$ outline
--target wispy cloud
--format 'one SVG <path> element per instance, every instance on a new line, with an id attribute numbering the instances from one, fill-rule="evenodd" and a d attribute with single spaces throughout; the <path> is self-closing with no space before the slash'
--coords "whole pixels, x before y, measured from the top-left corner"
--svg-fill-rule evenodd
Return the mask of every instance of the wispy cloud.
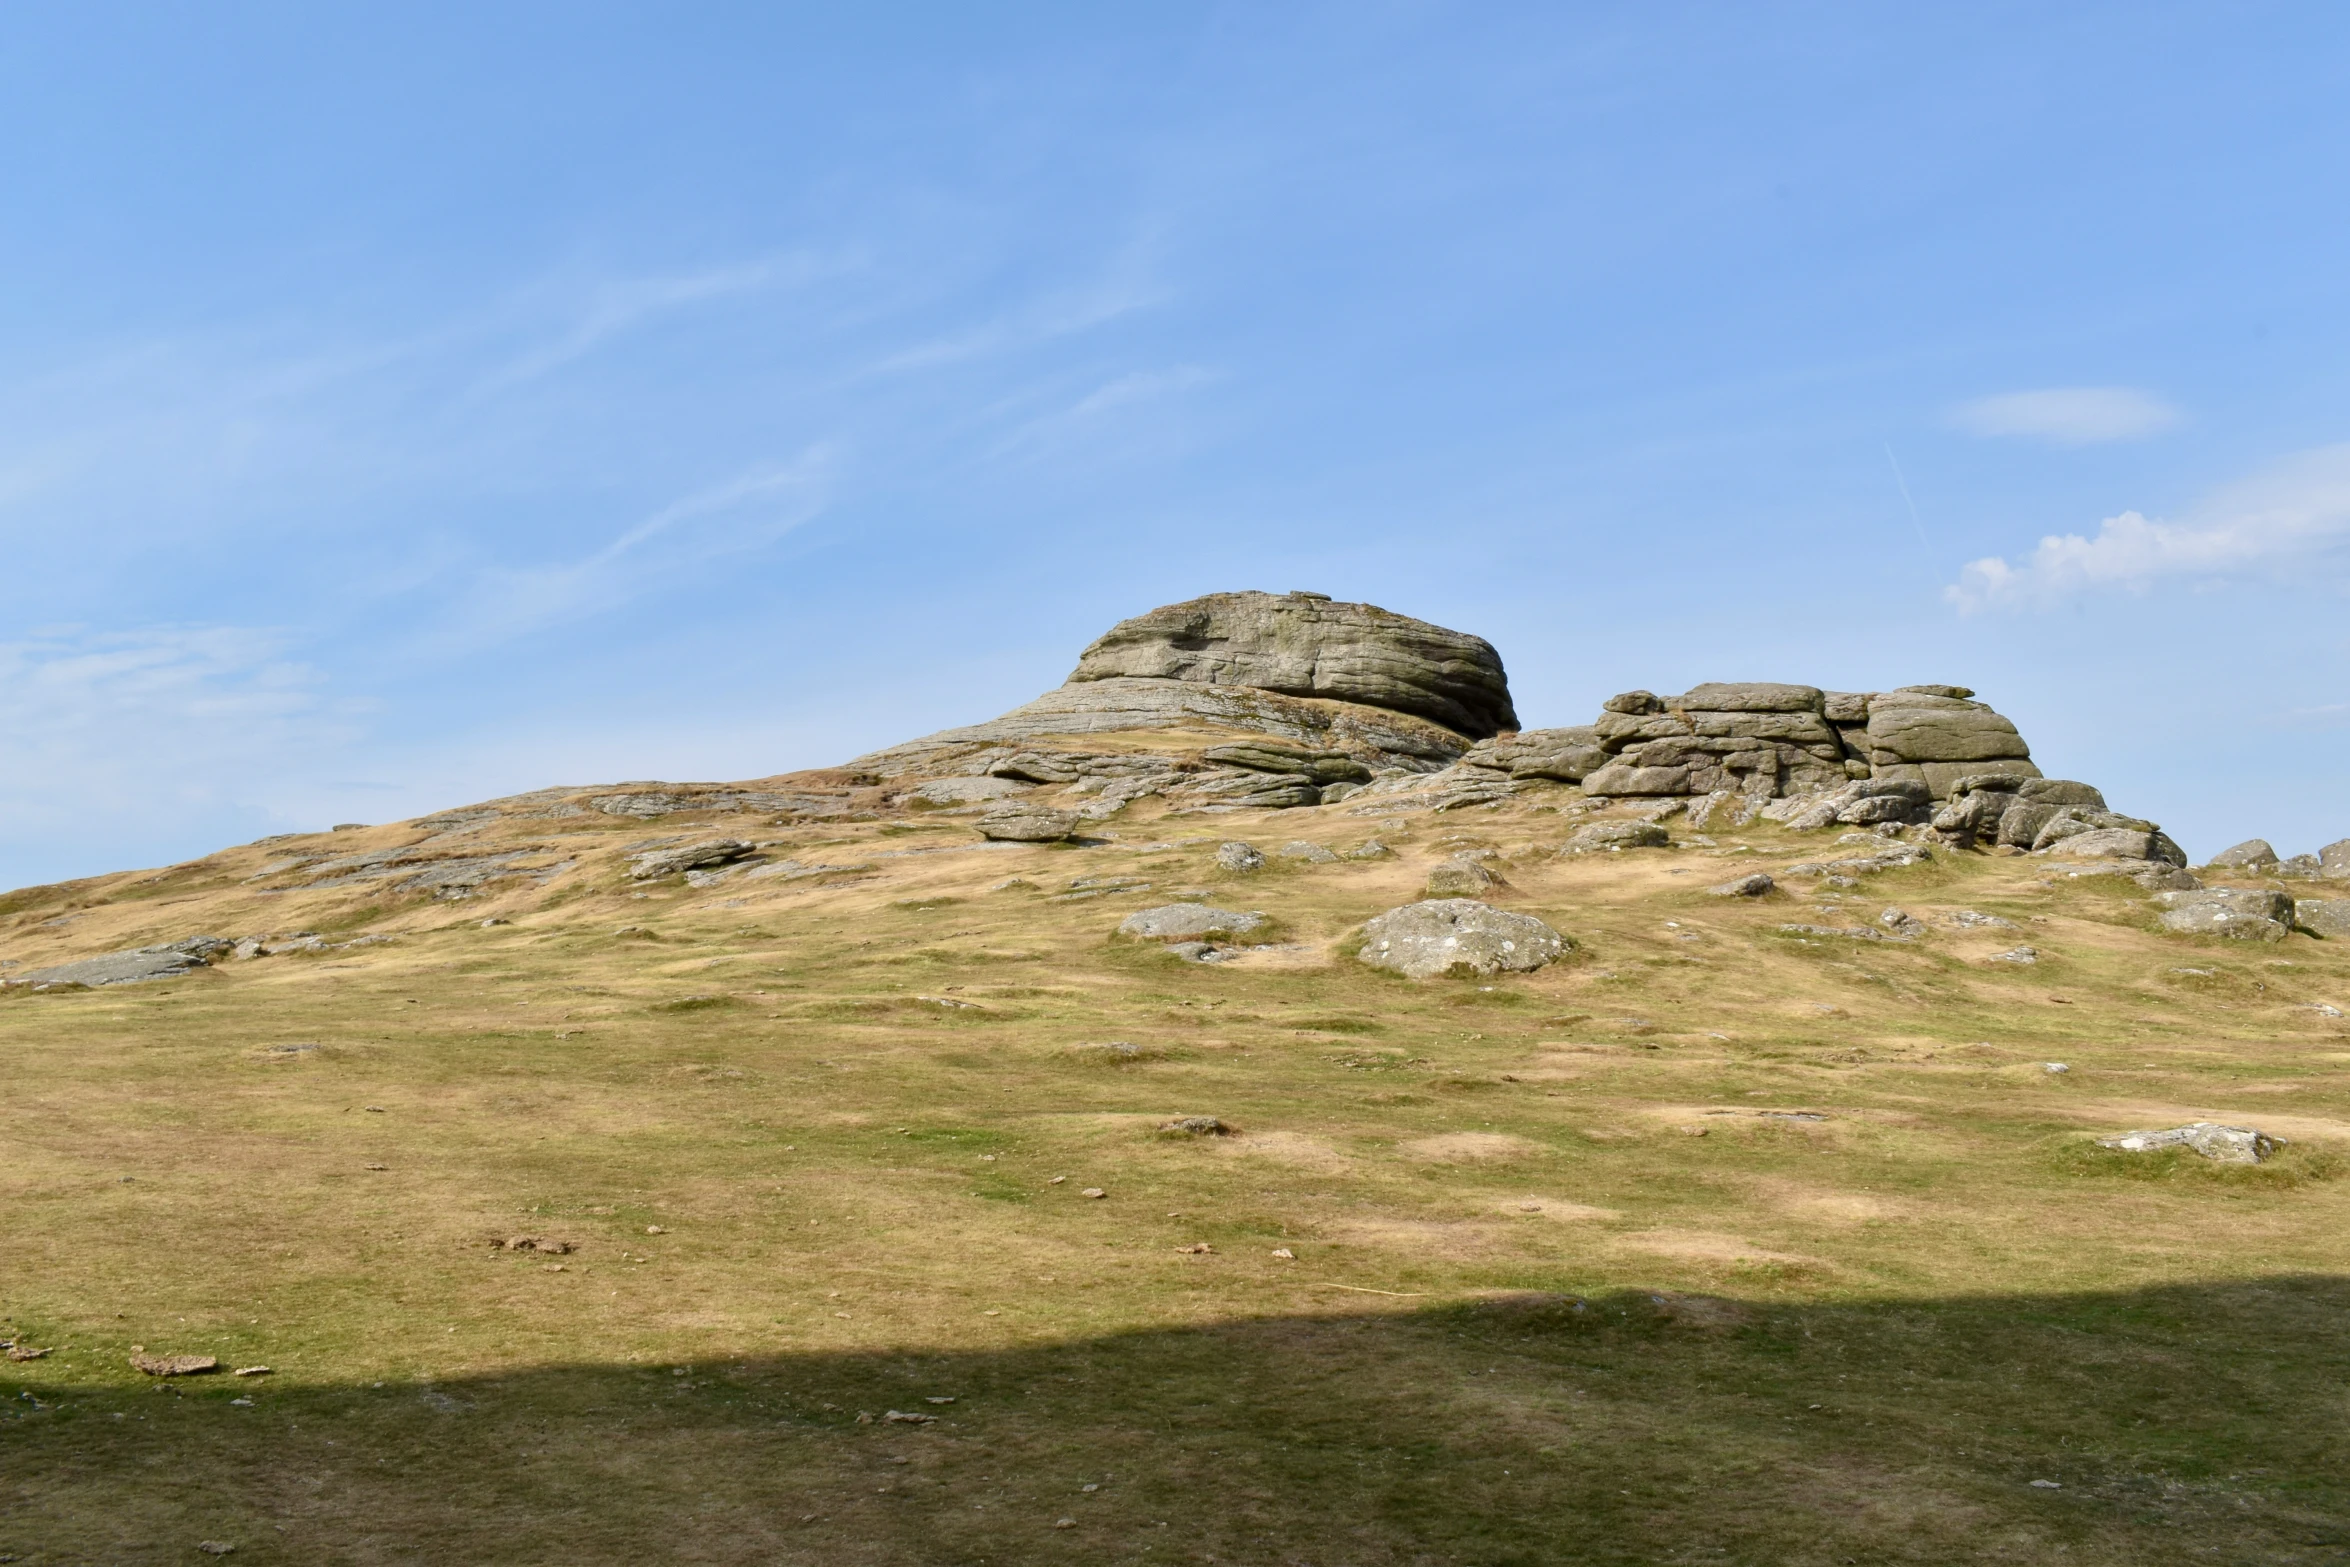
<path id="1" fill-rule="evenodd" d="M 989 455 L 1000 457 L 1064 445 L 1074 441 L 1097 437 L 1124 411 L 1166 398 L 1213 379 L 1213 373 L 1199 366 L 1176 366 L 1169 369 L 1131 372 L 1113 378 L 1061 408 L 1026 422 L 994 446 Z"/>
<path id="2" fill-rule="evenodd" d="M 590 354 L 603 342 L 669 313 L 701 303 L 773 288 L 803 284 L 839 269 L 840 263 L 808 254 L 790 254 L 678 274 L 606 279 L 590 287 L 568 327 L 489 372 L 474 389 L 477 396 L 532 381 Z"/>
<path id="3" fill-rule="evenodd" d="M 455 622 L 436 639 L 478 646 L 609 609 L 671 579 L 676 571 L 772 542 L 821 514 L 836 458 L 832 448 L 820 445 L 807 449 L 789 462 L 760 464 L 664 505 L 579 559 L 526 568 L 490 570 L 480 577 Z"/>
<path id="4" fill-rule="evenodd" d="M 1986 397 L 1961 405 L 1950 413 L 1950 423 L 1965 432 L 1984 437 L 2025 437 L 2067 447 L 2140 439 L 2180 425 L 2185 417 L 2178 409 L 2146 392 L 2126 387 L 2077 387 L 2031 390 Z"/>
<path id="5" fill-rule="evenodd" d="M 334 750 L 359 734 L 355 708 L 329 699 L 320 673 L 288 655 L 289 638 L 272 630 L 222 626 L 164 626 L 122 630 L 52 628 L 0 643 L 0 729 L 10 740 L 0 752 L 0 796 L 10 801 L 10 837 L 72 821 L 143 818 L 151 829 L 174 812 L 252 796 L 255 778 L 280 776 L 299 759 Z"/>
<path id="6" fill-rule="evenodd" d="M 2105 519 L 2094 538 L 2075 534 L 2045 536 L 2034 551 L 2014 562 L 1994 556 L 1969 563 L 1944 594 L 1963 611 L 2031 605 L 2099 589 L 2141 589 L 2166 578 L 2217 578 L 2309 561 L 2350 537 L 2350 443 L 2312 450 L 2212 496 L 2181 522 L 2154 521 L 2133 510 Z"/>

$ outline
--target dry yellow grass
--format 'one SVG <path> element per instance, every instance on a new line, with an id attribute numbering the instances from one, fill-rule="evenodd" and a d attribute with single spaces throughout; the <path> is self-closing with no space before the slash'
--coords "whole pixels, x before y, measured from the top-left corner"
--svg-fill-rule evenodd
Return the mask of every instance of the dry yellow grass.
<path id="1" fill-rule="evenodd" d="M 547 883 L 452 903 L 360 886 L 281 891 L 298 841 L 0 899 L 0 957 L 33 965 L 197 932 L 390 934 L 389 943 L 240 962 L 149 986 L 1 997 L 0 1334 L 53 1353 L 5 1366 L 0 1551 L 26 1563 L 183 1560 L 208 1539 L 256 1562 L 1753 1562 L 2138 1560 L 2157 1549 L 2272 1562 L 2339 1561 L 2350 1544 L 2342 1471 L 2349 1045 L 2350 970 L 2337 943 L 2226 947 L 2162 937 L 2126 882 L 2049 882 L 2048 862 L 1964 855 L 1875 877 L 1839 898 L 1711 899 L 1706 883 L 1821 855 L 1822 841 L 1759 826 L 1706 847 L 1554 859 L 1568 791 L 1497 810 L 1385 820 L 1323 810 L 1170 819 L 1137 805 L 1093 848 L 982 848 L 955 816 L 778 827 L 757 816 L 515 818 L 473 826 L 466 852 L 529 845 L 578 864 Z M 1344 938 L 1464 842 L 1505 855 L 1504 905 L 1543 915 L 1579 943 L 1571 959 L 1531 977 L 1410 985 L 1354 963 Z M 1277 916 L 1280 948 L 1202 967 L 1109 936 L 1122 914 L 1189 889 Z M 644 838 L 725 833 L 846 872 L 692 887 L 629 885 L 619 854 Z M 2093 1135 L 2202 1118 L 2261 1126 L 2293 1144 L 2258 1170 L 2102 1152 Z M 1217 838 L 1350 846 L 1375 832 L 1396 858 L 1218 873 Z M 154 1383 L 127 1367 L 132 1344 L 274 1371 Z M 1785 935 L 1780 925 L 1864 926 L 1893 903 L 1933 925 L 1915 944 Z M 1177 1115 L 1218 1115 L 1236 1135 L 1177 1139 L 1155 1129 Z M 406 827 L 334 835 L 338 852 L 416 842 Z M 1143 890 L 1063 901 L 1075 878 L 1146 880 Z M 2023 928 L 1967 932 L 1932 920 L 1963 907 Z M 2023 940 L 2042 954 L 2028 969 L 1986 960 Z"/>

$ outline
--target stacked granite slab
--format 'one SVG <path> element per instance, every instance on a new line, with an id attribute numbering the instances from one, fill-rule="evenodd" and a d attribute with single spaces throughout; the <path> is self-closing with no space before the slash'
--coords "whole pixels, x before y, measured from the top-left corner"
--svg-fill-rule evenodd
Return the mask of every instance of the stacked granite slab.
<path id="1" fill-rule="evenodd" d="M 1501 736 L 1477 745 L 1463 761 L 1507 770 L 1513 775 L 1579 783 L 1590 795 L 1640 797 L 1702 796 L 1721 792 L 1764 799 L 1806 796 L 1861 781 L 1915 786 L 1897 793 L 1918 802 L 1947 799 L 1959 780 L 1991 769 L 2037 779 L 2039 772 L 2015 726 L 1961 686 L 1916 686 L 1872 694 L 1830 692 L 1811 686 L 1760 682 L 1706 683 L 1674 698 L 1636 690 L 1609 699 L 1595 724 Z"/>

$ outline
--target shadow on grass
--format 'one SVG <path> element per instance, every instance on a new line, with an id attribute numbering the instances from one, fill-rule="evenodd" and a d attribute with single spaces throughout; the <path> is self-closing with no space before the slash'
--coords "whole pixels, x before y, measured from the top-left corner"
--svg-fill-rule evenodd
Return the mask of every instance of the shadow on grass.
<path id="1" fill-rule="evenodd" d="M 2289 1565 L 2350 1558 L 2350 1280 L 2292 1277 L 2119 1292 L 1847 1305 L 1761 1304 L 1655 1295 L 1515 1297 L 1444 1309 L 1249 1321 L 986 1352 L 792 1353 L 711 1365 L 563 1366 L 434 1384 L 299 1385 L 288 1379 L 93 1383 L 13 1365 L 0 1424 L 0 1558 L 24 1563 L 190 1561 L 207 1540 L 264 1563 L 977 1563 L 1216 1562 L 1368 1567 L 1372 1564 L 2140 1562 L 2161 1555 Z"/>

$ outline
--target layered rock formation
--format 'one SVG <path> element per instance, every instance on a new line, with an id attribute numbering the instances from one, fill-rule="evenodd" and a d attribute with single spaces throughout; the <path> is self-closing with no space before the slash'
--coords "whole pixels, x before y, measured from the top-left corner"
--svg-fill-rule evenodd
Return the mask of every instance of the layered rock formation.
<path id="1" fill-rule="evenodd" d="M 1720 792 L 1770 799 L 1820 792 L 1858 781 L 1913 785 L 1918 799 L 1947 799 L 1960 779 L 1993 771 L 2028 778 L 2041 776 L 2015 726 L 1960 686 L 1916 686 L 1869 694 L 1831 692 L 1801 684 L 1707 683 L 1669 699 L 1641 689 L 1612 697 L 1594 724 L 1500 736 L 1473 749 L 1463 760 L 1520 776 L 1580 783 L 1589 795 L 1653 797 L 1699 796 Z"/>
<path id="2" fill-rule="evenodd" d="M 1518 727 L 1499 654 L 1484 640 L 1364 604 L 1335 602 L 1323 594 L 1240 592 L 1208 595 L 1121 621 L 1085 650 L 1066 684 L 1076 686 L 1110 680 L 1147 679 L 1259 690 L 1295 697 L 1324 698 L 1423 718 L 1475 740 Z"/>
<path id="3" fill-rule="evenodd" d="M 1484 640 L 1364 604 L 1337 602 L 1322 594 L 1217 593 L 1124 620 L 1086 649 L 1065 685 L 986 723 L 952 729 L 859 758 L 850 767 L 889 780 L 911 780 L 907 794 L 942 805 L 941 790 L 970 789 L 981 779 L 1070 789 L 1097 818 L 1145 795 L 1178 795 L 1204 808 L 1290 807 L 1332 802 L 1382 774 L 1432 773 L 1516 720 L 1499 654 Z"/>
<path id="4" fill-rule="evenodd" d="M 2180 866 L 2185 857 L 2154 823 L 2113 813 L 2093 786 L 2043 777 L 2015 725 L 1960 685 L 1916 685 L 1865 694 L 1776 682 L 1710 682 L 1669 698 L 1641 689 L 1610 698 L 1591 725 L 1520 731 L 1500 657 L 1485 640 L 1367 605 L 1335 602 L 1322 594 L 1213 593 L 1122 621 L 1086 649 L 1065 685 L 996 719 L 876 752 L 849 765 L 880 780 L 885 797 L 912 807 L 1020 812 L 1020 795 L 1050 788 L 1080 820 L 1103 818 L 1146 795 L 1207 811 L 1313 806 L 1364 794 L 1360 810 L 1487 805 L 1545 783 L 1578 785 L 1586 797 L 1647 802 L 1658 812 L 1684 809 L 1699 829 L 1769 817 L 1800 829 L 1850 826 L 1929 829 L 1943 842 Z"/>

